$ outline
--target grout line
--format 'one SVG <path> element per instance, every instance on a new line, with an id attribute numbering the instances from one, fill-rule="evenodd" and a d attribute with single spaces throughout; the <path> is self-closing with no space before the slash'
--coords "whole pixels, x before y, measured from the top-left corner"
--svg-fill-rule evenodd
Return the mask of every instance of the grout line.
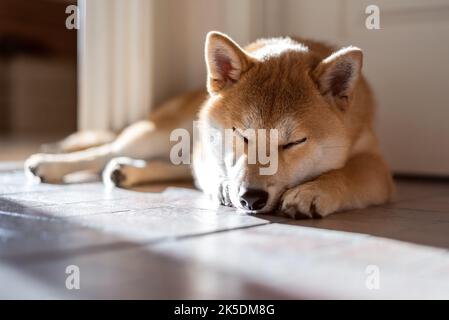
<path id="1" fill-rule="evenodd" d="M 88 200 L 71 202 L 53 203 L 46 203 L 44 202 L 40 204 L 36 205 L 28 205 L 25 207 L 30 208 L 37 208 L 50 207 L 66 205 L 80 204 L 104 201 L 108 201 L 123 200 L 127 198 L 125 197 L 118 197 L 120 198 L 108 199 L 100 199 Z M 7 201 L 16 202 L 24 201 L 28 201 L 29 200 L 18 199 L 6 199 Z M 26 194 L 35 193 L 33 192 L 32 192 L 28 193 L 24 192 L 19 194 Z M 44 192 L 50 192 L 55 190 L 48 190 L 46 191 L 41 191 Z M 71 192 L 69 191 L 65 191 L 64 193 Z M 2 196 L 4 195 L 0 195 L 0 197 Z M 74 190 L 77 191 L 79 190 Z"/>
<path id="2" fill-rule="evenodd" d="M 171 241 L 186 240 L 197 238 L 210 235 L 223 233 L 242 230 L 248 229 L 256 227 L 265 226 L 276 223 L 277 222 L 273 222 L 266 220 L 267 221 L 266 223 L 262 223 L 251 225 L 237 227 L 230 229 L 224 229 L 206 232 L 195 234 L 186 235 L 171 237 Z M 170 238 L 166 240 L 170 241 Z"/>
<path id="3" fill-rule="evenodd" d="M 444 213 L 449 215 L 449 211 L 434 210 L 428 209 L 413 208 L 397 207 L 385 207 L 385 209 L 394 210 L 412 211 L 426 212 L 429 213 Z"/>

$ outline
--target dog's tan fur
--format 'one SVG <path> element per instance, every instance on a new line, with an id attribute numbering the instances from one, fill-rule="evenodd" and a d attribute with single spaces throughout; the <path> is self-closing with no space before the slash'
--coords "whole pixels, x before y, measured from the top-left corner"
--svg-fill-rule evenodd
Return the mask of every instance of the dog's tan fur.
<path id="1" fill-rule="evenodd" d="M 391 176 L 379 150 L 372 126 L 374 110 L 374 102 L 370 88 L 361 73 L 362 53 L 358 48 L 350 47 L 337 50 L 321 43 L 297 38 L 280 38 L 256 41 L 243 49 L 225 35 L 212 31 L 206 39 L 206 61 L 208 69 L 207 92 L 201 91 L 184 94 L 165 103 L 146 120 L 129 126 L 112 142 L 80 151 L 64 154 L 37 154 L 26 160 L 26 170 L 46 181 L 59 181 L 65 174 L 81 170 L 103 171 L 104 183 L 125 187 L 144 182 L 185 178 L 191 175 L 190 167 L 172 165 L 169 160 L 170 149 L 173 145 L 169 138 L 171 131 L 177 128 L 185 128 L 192 132 L 192 123 L 199 110 L 199 121 L 206 128 L 213 128 L 221 132 L 232 127 L 237 133 L 249 128 L 277 129 L 279 133 L 278 150 L 278 170 L 274 175 L 259 175 L 260 163 L 248 164 L 246 151 L 232 156 L 244 161 L 228 163 L 214 152 L 213 147 L 201 138 L 193 153 L 193 173 L 198 186 L 217 201 L 253 213 L 274 211 L 279 207 L 281 212 L 290 216 L 322 217 L 337 211 L 384 203 L 390 199 L 394 190 Z M 241 191 L 246 188 L 265 190 L 269 194 L 265 207 L 255 210 L 246 208 L 240 203 Z M 199 135 L 207 135 L 203 128 Z M 200 157 L 205 152 L 210 156 Z"/>

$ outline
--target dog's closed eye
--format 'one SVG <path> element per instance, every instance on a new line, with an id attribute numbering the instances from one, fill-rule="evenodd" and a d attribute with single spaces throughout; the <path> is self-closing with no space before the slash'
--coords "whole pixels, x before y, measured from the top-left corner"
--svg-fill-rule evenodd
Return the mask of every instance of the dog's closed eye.
<path id="1" fill-rule="evenodd" d="M 302 144 L 307 141 L 307 137 L 305 137 L 299 140 L 288 143 L 282 146 L 282 149 L 285 150 L 289 149 L 294 146 Z"/>
<path id="2" fill-rule="evenodd" d="M 236 132 L 238 136 L 239 136 L 243 139 L 246 144 L 248 143 L 248 138 L 247 138 L 240 133 L 234 126 L 233 128 L 232 128 L 234 132 Z"/>

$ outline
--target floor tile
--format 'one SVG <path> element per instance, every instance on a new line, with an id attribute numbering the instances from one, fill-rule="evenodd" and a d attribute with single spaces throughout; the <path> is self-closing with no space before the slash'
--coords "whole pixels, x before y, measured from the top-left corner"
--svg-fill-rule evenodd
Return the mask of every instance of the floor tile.
<path id="1" fill-rule="evenodd" d="M 230 208 L 214 204 L 202 193 L 196 190 L 179 188 L 169 188 L 157 193 L 141 192 L 119 189 L 107 189 L 100 182 L 92 183 L 54 186 L 54 190 L 46 190 L 47 184 L 37 185 L 33 191 L 4 195 L 0 195 L 0 256 L 4 257 L 30 255 L 36 260 L 41 253 L 44 257 L 57 254 L 64 250 L 81 251 L 104 246 L 119 245 L 131 246 L 176 237 L 184 237 L 269 223 L 271 220 L 239 213 Z M 4 181 L 11 180 L 23 184 L 23 175 L 1 173 L 0 178 L 4 176 Z"/>
<path id="2" fill-rule="evenodd" d="M 0 289 L 0 298 L 230 298 L 372 298 L 449 298 L 449 209 L 449 183 L 425 180 L 397 179 L 398 197 L 393 204 L 339 213 L 320 220 L 293 220 L 272 216 L 254 216 L 242 214 L 231 208 L 215 205 L 203 193 L 193 189 L 191 183 L 159 184 L 138 187 L 133 190 L 107 189 L 99 181 L 64 185 L 30 183 L 16 164 L 0 164 L 0 283 L 8 290 Z M 81 271 L 81 290 L 66 290 L 65 285 L 67 265 L 78 265 Z M 370 266 L 378 267 L 380 274 L 380 288 L 372 291 L 366 286 Z"/>
<path id="3" fill-rule="evenodd" d="M 94 229 L 109 234 L 117 235 L 130 241 L 140 242 L 158 241 L 170 238 L 183 237 L 215 232 L 270 223 L 267 220 L 245 214 L 233 212 L 228 208 L 221 208 L 214 211 L 201 209 L 164 207 L 158 208 L 110 214 L 100 214 L 89 216 L 84 216 L 72 217 L 66 220 L 72 223 Z"/>
<path id="4" fill-rule="evenodd" d="M 288 221 L 287 224 L 309 227 L 360 233 L 393 239 L 407 241 L 418 244 L 428 245 L 445 248 L 449 248 L 449 214 L 438 212 L 427 212 L 416 210 L 387 208 L 381 206 L 338 213 L 322 219 Z M 438 229 L 434 228 L 432 232 L 425 237 L 421 236 L 414 236 L 422 233 L 423 228 L 431 228 L 432 225 L 439 225 Z"/>
<path id="5" fill-rule="evenodd" d="M 449 184 L 447 180 L 426 179 L 412 178 L 400 178 L 395 180 L 395 184 L 397 193 L 395 201 L 412 200 L 419 198 L 425 198 L 431 196 L 441 195 L 445 195 L 449 196 Z"/>
<path id="6" fill-rule="evenodd" d="M 24 262 L 19 259 L 0 264 L 0 284 L 12 286 L 10 290 L 0 290 L 0 298 L 22 298 L 33 299 L 37 298 L 106 299 L 258 299 L 286 298 L 286 296 L 259 282 L 255 283 L 238 275 L 222 272 L 193 263 L 185 261 L 156 252 L 150 248 L 137 248 L 132 249 L 108 251 L 85 255 L 69 256 L 41 261 Z M 66 285 L 67 275 L 66 270 L 68 266 L 78 266 L 80 273 L 80 290 L 67 290 Z M 14 281 L 10 280 L 13 275 Z"/>
<path id="7" fill-rule="evenodd" d="M 231 272 L 256 282 L 264 282 L 277 291 L 293 297 L 306 296 L 310 298 L 420 298 L 449 298 L 449 273 L 443 273 L 449 266 L 449 254 L 447 250 L 437 249 L 358 234 L 327 230 L 323 230 L 291 225 L 272 224 L 253 228 L 211 235 L 204 237 L 188 239 L 181 242 L 163 243 L 155 245 L 159 251 L 189 261 L 194 261 L 225 272 Z M 372 266 L 378 269 L 380 277 L 379 290 L 366 285 L 371 271 Z"/>
<path id="8" fill-rule="evenodd" d="M 433 196 L 422 198 L 412 199 L 404 201 L 400 201 L 390 204 L 389 207 L 394 208 L 408 209 L 417 210 L 428 212 L 438 212 L 445 213 L 449 218 L 449 193 L 448 195 L 438 196 Z"/>

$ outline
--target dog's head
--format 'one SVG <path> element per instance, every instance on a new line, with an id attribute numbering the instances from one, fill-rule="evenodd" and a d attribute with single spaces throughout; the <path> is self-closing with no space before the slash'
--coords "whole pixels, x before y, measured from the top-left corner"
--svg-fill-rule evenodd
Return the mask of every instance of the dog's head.
<path id="1" fill-rule="evenodd" d="M 200 117 L 225 137 L 225 131 L 233 131 L 235 140 L 233 146 L 224 148 L 223 162 L 231 201 L 234 206 L 247 212 L 265 212 L 273 210 L 285 190 L 330 170 L 342 167 L 347 159 L 351 138 L 346 126 L 347 118 L 346 111 L 350 107 L 362 65 L 362 52 L 357 48 L 351 47 L 343 49 L 325 57 L 300 43 L 288 38 L 257 41 L 244 50 L 226 35 L 216 32 L 210 32 L 206 41 L 206 61 L 208 73 L 207 86 L 210 98 Z M 253 146 L 259 149 L 265 145 L 261 154 L 257 152 L 256 158 L 250 159 Z M 238 148 L 239 141 L 244 147 Z"/>

